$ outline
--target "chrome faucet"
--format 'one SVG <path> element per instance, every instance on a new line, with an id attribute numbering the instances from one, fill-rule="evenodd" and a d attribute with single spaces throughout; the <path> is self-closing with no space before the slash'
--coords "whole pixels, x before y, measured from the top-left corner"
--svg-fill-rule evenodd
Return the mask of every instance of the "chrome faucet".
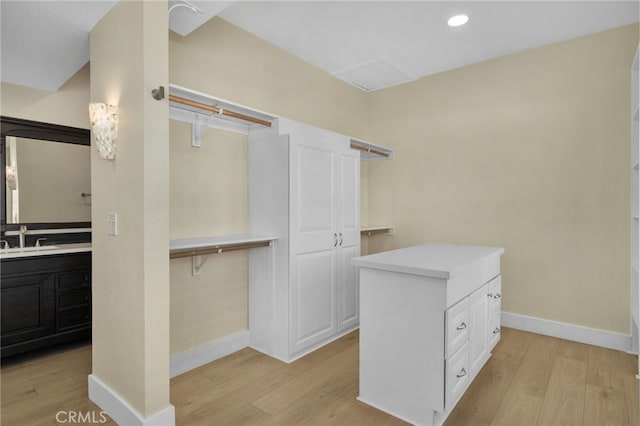
<path id="1" fill-rule="evenodd" d="M 24 248 L 25 246 L 25 236 L 27 232 L 27 226 L 25 225 L 21 225 L 19 229 L 19 246 L 20 248 Z"/>

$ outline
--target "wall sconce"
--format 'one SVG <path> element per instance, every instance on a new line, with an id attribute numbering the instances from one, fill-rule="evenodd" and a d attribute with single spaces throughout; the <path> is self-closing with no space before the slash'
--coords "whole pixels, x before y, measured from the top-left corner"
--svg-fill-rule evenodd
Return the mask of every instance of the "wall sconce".
<path id="1" fill-rule="evenodd" d="M 116 142 L 118 122 L 118 106 L 102 103 L 90 103 L 89 110 L 91 129 L 95 137 L 96 145 L 100 158 L 112 160 L 115 159 L 116 149 Z"/>

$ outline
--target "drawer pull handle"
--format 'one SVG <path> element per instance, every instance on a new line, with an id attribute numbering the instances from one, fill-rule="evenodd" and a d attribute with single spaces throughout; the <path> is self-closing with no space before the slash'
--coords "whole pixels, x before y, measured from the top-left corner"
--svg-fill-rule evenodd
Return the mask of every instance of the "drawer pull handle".
<path id="1" fill-rule="evenodd" d="M 466 370 L 463 367 L 460 372 L 455 376 L 458 378 L 460 378 L 466 376 L 467 374 Z"/>
<path id="2" fill-rule="evenodd" d="M 488 293 L 487 297 L 492 298 L 494 297 L 493 293 Z"/>
<path id="3" fill-rule="evenodd" d="M 492 297 L 495 299 L 499 299 L 501 298 L 501 294 L 499 293 L 498 293 L 494 296 Z"/>
<path id="4" fill-rule="evenodd" d="M 496 327 L 493 332 L 493 334 L 497 334 L 501 332 L 499 331 L 501 331 L 499 327 Z"/>
<path id="5" fill-rule="evenodd" d="M 465 322 L 463 322 L 458 326 L 455 328 L 458 330 L 463 330 L 467 328 L 467 326 Z"/>

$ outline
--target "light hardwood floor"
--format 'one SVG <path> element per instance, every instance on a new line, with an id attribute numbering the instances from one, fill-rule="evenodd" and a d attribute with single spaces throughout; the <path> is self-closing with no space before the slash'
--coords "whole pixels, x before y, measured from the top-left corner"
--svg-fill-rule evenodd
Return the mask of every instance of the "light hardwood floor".
<path id="1" fill-rule="evenodd" d="M 538 425 L 543 426 L 560 425 L 639 426 L 638 381 L 635 376 L 636 357 L 625 353 L 510 329 L 503 328 L 502 340 L 493 351 L 493 355 L 447 420 L 446 425 Z M 176 424 L 184 425 L 400 425 L 405 423 L 357 401 L 358 385 L 358 333 L 354 332 L 289 365 L 280 362 L 248 348 L 171 380 L 171 403 L 176 407 Z M 59 352 L 14 359 L 4 363 L 1 372 L 1 424 L 10 426 L 68 424 L 68 412 L 94 413 L 91 418 L 100 421 L 100 409 L 87 399 L 87 376 L 91 370 L 91 346 L 85 345 Z"/>

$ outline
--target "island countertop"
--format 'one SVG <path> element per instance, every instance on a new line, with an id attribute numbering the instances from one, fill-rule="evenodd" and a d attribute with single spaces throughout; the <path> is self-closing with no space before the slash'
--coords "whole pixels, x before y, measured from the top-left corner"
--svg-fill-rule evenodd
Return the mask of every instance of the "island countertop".
<path id="1" fill-rule="evenodd" d="M 450 244 L 429 243 L 354 258 L 350 261 L 355 266 L 431 277 L 445 279 L 451 278 L 473 267 L 477 263 L 490 256 L 498 256 L 504 253 L 504 248 Z"/>

